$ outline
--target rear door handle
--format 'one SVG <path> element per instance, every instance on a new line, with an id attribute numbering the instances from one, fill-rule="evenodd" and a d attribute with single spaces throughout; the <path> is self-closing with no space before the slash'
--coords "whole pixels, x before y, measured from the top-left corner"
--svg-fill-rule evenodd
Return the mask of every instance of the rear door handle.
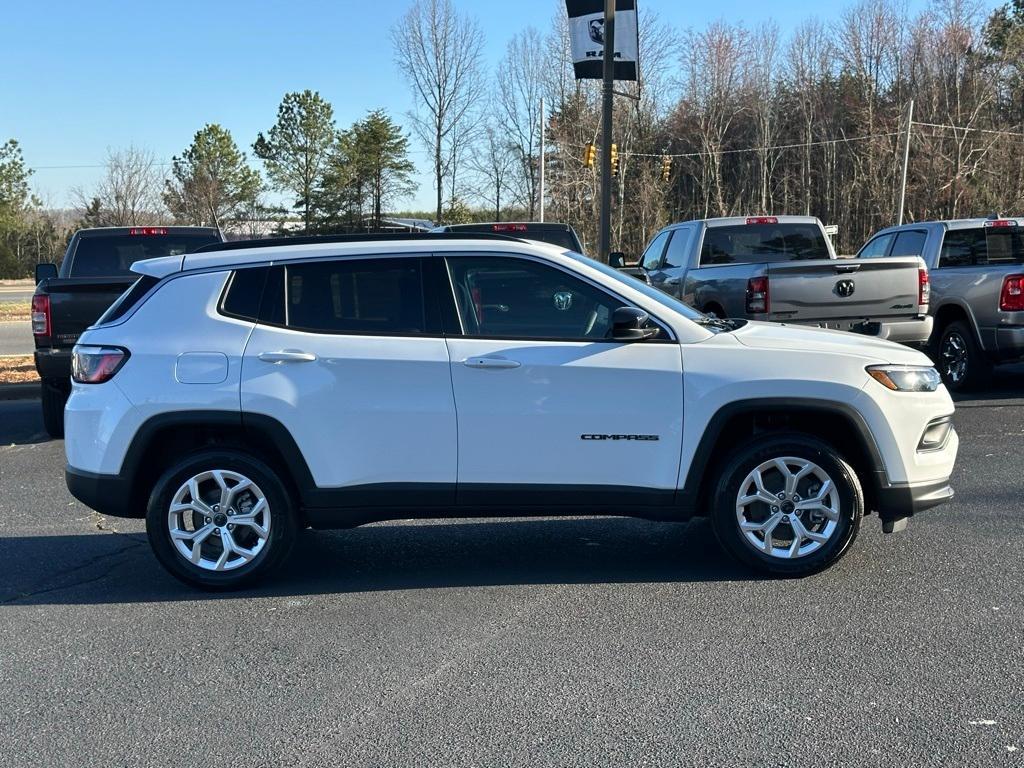
<path id="1" fill-rule="evenodd" d="M 509 369 L 521 367 L 521 362 L 498 357 L 471 357 L 462 362 L 464 365 L 471 368 L 492 369 Z"/>
<path id="2" fill-rule="evenodd" d="M 318 357 L 312 353 L 294 350 L 282 350 L 280 351 L 269 351 L 258 354 L 258 359 L 264 362 L 271 363 L 304 362 L 314 362 Z"/>

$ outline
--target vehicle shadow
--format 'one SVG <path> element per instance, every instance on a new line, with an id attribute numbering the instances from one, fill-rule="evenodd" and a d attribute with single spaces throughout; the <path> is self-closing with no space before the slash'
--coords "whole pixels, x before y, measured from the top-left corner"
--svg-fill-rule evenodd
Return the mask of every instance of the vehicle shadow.
<path id="1" fill-rule="evenodd" d="M 699 582 L 748 580 L 758 577 L 733 562 L 720 548 L 706 519 L 687 523 L 655 523 L 618 517 L 380 524 L 344 531 L 302 533 L 288 562 L 261 587 L 229 593 L 204 593 L 179 584 L 157 563 L 142 533 L 0 538 L 0 605 L 101 604 L 269 597 L 500 585 Z"/>
<path id="2" fill-rule="evenodd" d="M 969 403 L 979 401 L 991 401 L 1024 398 L 1024 364 L 1014 364 L 1016 365 L 998 366 L 994 369 L 991 383 L 978 391 L 961 394 L 954 394 L 953 398 L 956 403 Z"/>
<path id="3" fill-rule="evenodd" d="M 36 400 L 0 400 L 0 446 L 23 445 L 47 442 L 52 439 L 46 433 L 43 425 L 40 402 Z"/>

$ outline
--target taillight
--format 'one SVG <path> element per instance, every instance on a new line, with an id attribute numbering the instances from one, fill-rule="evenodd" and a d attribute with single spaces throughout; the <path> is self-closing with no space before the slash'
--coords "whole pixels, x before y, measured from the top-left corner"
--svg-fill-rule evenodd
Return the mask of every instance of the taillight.
<path id="1" fill-rule="evenodd" d="M 769 291 L 769 282 L 767 276 L 748 278 L 746 294 L 746 312 L 749 314 L 757 314 L 768 313 L 770 308 Z"/>
<path id="2" fill-rule="evenodd" d="M 31 322 L 33 334 L 39 336 L 50 336 L 51 326 L 51 312 L 50 297 L 47 295 L 34 295 L 32 299 L 31 308 Z"/>
<path id="3" fill-rule="evenodd" d="M 137 227 L 129 229 L 129 235 L 133 236 L 148 235 L 167 235 L 168 231 L 167 228 L 159 227 Z"/>
<path id="4" fill-rule="evenodd" d="M 128 350 L 117 347 L 77 345 L 72 350 L 72 378 L 75 382 L 85 384 L 98 384 L 110 380 L 120 369 L 130 356 Z"/>
<path id="5" fill-rule="evenodd" d="M 919 270 L 919 286 L 918 305 L 927 305 L 930 301 L 930 281 L 928 272 L 926 268 L 921 267 Z"/>
<path id="6" fill-rule="evenodd" d="M 778 223 L 778 218 L 773 216 L 761 216 L 757 217 L 749 217 L 745 220 L 747 225 L 753 225 L 762 224 L 773 225 Z"/>
<path id="7" fill-rule="evenodd" d="M 1013 312 L 1024 311 L 1024 275 L 1017 274 L 1015 275 L 1008 275 L 1004 279 L 1000 296 L 1000 302 L 999 306 L 1001 311 L 1011 311 Z"/>

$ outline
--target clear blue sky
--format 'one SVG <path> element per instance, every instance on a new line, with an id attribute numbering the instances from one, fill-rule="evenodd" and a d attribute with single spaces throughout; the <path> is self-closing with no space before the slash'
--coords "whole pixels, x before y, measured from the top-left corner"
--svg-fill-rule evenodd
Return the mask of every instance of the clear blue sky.
<path id="1" fill-rule="evenodd" d="M 91 186 L 101 172 L 94 168 L 47 168 L 101 164 L 108 148 L 133 144 L 150 149 L 165 162 L 188 146 L 194 132 L 208 121 L 227 127 L 250 157 L 254 137 L 273 123 L 280 98 L 286 91 L 316 89 L 333 104 L 339 126 L 346 126 L 372 108 L 384 107 L 401 123 L 411 105 L 408 88 L 395 70 L 388 31 L 410 0 L 307 0 L 272 2 L 261 0 L 133 0 L 3 0 L 4 43 L 0 51 L 0 142 L 12 136 L 21 142 L 28 165 L 37 169 L 32 185 L 51 206 L 68 205 L 68 189 L 76 185 Z M 638 0 L 641 12 L 654 12 L 679 29 L 702 27 L 716 18 L 744 22 L 749 28 L 773 19 L 783 32 L 814 13 L 824 22 L 837 17 L 849 3 L 844 0 L 821 0 L 815 4 L 732 0 L 702 3 L 673 0 Z M 564 13 L 563 0 L 455 0 L 457 7 L 476 16 L 485 32 L 488 65 L 498 61 L 510 36 L 529 24 L 546 31 L 555 12 Z M 430 209 L 429 177 L 423 173 L 420 192 L 407 205 Z M 413 158 L 424 172 L 428 161 L 418 144 Z M 927 0 L 909 0 L 911 12 L 925 7 Z"/>

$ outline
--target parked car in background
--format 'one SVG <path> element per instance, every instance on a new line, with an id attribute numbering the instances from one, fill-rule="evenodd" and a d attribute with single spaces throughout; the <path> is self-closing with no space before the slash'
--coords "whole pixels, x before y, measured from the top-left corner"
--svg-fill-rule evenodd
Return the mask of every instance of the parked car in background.
<path id="1" fill-rule="evenodd" d="M 930 351 L 950 390 L 961 391 L 979 387 L 988 380 L 994 364 L 1024 359 L 1024 216 L 1014 218 L 999 217 L 919 222 L 885 229 L 872 236 L 859 252 L 858 258 L 867 262 L 894 256 L 923 258 L 929 269 L 932 288 L 930 311 L 935 319 Z"/>
<path id="2" fill-rule="evenodd" d="M 440 233 L 444 232 L 466 234 L 497 234 L 549 243 L 579 253 L 583 253 L 583 246 L 575 230 L 569 224 L 549 222 L 492 222 L 490 223 L 476 223 L 440 226 L 431 231 Z"/>
<path id="3" fill-rule="evenodd" d="M 74 351 L 73 392 L 67 405 L 66 478 L 71 493 L 101 514 L 145 518 L 149 540 L 160 563 L 185 583 L 209 589 L 237 588 L 282 562 L 298 532 L 307 527 L 335 529 L 395 518 L 607 514 L 680 521 L 706 514 L 725 549 L 743 562 L 772 574 L 805 575 L 829 566 L 850 549 L 866 513 L 876 512 L 886 533 L 901 529 L 909 516 L 948 500 L 958 443 L 951 400 L 927 357 L 904 346 L 821 329 L 715 320 L 616 270 L 561 247 L 510 238 L 425 235 L 339 239 L 293 245 L 284 240 L 214 246 L 191 256 L 140 262 L 135 268 L 152 282 L 127 312 L 107 316 L 82 336 Z"/>
<path id="4" fill-rule="evenodd" d="M 59 270 L 52 264 L 39 264 L 36 270 L 37 287 L 32 300 L 31 319 L 35 343 L 35 365 L 41 381 L 42 414 L 46 431 L 53 437 L 63 436 L 63 411 L 71 386 L 71 351 L 80 334 L 107 312 L 107 319 L 123 313 L 153 283 L 130 271 L 131 264 L 142 259 L 180 256 L 199 247 L 223 240 L 216 228 L 172 227 L 122 227 L 83 229 L 75 233 L 69 243 Z M 115 307 L 110 306 L 123 294 L 123 298 Z"/>
<path id="5" fill-rule="evenodd" d="M 889 258 L 866 262 L 838 258 L 820 220 L 810 216 L 755 216 L 686 221 L 666 227 L 654 237 L 635 268 L 652 285 L 713 316 L 795 323 L 855 332 L 902 343 L 923 345 L 931 334 L 932 319 L 928 316 L 929 280 L 923 261 L 918 258 Z"/>

